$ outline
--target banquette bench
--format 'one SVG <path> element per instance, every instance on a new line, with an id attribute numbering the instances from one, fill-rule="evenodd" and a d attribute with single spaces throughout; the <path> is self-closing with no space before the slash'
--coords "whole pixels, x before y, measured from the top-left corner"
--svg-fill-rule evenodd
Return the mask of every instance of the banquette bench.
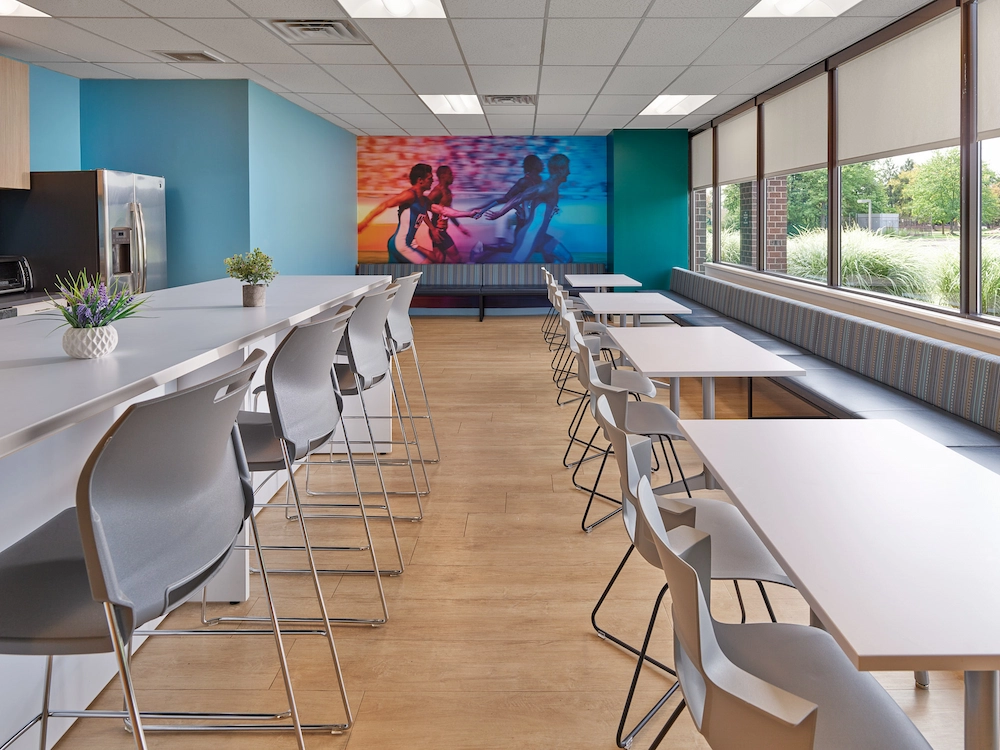
<path id="1" fill-rule="evenodd" d="M 1000 357 L 875 322 L 729 283 L 679 268 L 673 268 L 669 296 L 693 310 L 689 315 L 670 316 L 682 325 L 723 326 L 804 368 L 807 377 L 775 379 L 776 383 L 832 417 L 896 419 L 1000 474 Z"/>
<path id="2" fill-rule="evenodd" d="M 541 264 L 529 263 L 513 264 L 358 264 L 357 275 L 390 275 L 394 278 L 406 276 L 419 271 L 423 273 L 416 291 L 417 296 L 479 297 L 479 320 L 483 321 L 487 297 L 501 296 L 546 296 L 545 280 Z M 601 263 L 574 263 L 570 264 L 545 264 L 546 268 L 562 282 L 565 274 L 592 274 L 605 272 L 605 265 Z"/>

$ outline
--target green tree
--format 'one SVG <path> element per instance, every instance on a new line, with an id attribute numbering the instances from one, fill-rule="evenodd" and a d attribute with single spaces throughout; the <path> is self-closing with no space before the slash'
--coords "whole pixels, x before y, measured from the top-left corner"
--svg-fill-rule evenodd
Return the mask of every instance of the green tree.
<path id="1" fill-rule="evenodd" d="M 956 223 L 960 217 L 961 203 L 960 180 L 960 153 L 958 147 L 935 152 L 930 159 L 915 168 L 910 181 L 903 191 L 905 197 L 911 200 L 911 210 L 914 217 L 941 226 L 944 233 L 944 225 Z"/>
<path id="2" fill-rule="evenodd" d="M 888 198 L 885 187 L 879 178 L 873 162 L 848 165 L 841 167 L 842 223 L 846 223 L 859 213 L 867 213 L 867 205 L 858 204 L 858 199 L 868 199 L 872 200 L 871 209 L 873 213 L 886 213 L 889 209 Z"/>
<path id="3" fill-rule="evenodd" d="M 788 236 L 794 236 L 801 232 L 823 227 L 827 210 L 828 192 L 828 180 L 826 168 L 807 172 L 790 175 L 787 182 L 787 212 Z"/>
<path id="4" fill-rule="evenodd" d="M 896 165 L 896 161 L 890 158 L 881 161 L 876 171 L 879 180 L 884 184 L 887 196 L 888 210 L 903 215 L 910 215 L 910 200 L 904 196 L 905 187 L 911 180 L 915 165 L 912 158 L 907 158 L 901 167 Z"/>
<path id="5" fill-rule="evenodd" d="M 734 231 L 738 231 L 740 227 L 740 212 L 741 204 L 739 183 L 722 186 L 722 225 L 723 230 Z"/>
<path id="6" fill-rule="evenodd" d="M 1000 176 L 984 164 L 982 170 L 982 184 L 983 184 L 981 209 L 982 223 L 988 226 L 994 226 L 1000 219 Z"/>

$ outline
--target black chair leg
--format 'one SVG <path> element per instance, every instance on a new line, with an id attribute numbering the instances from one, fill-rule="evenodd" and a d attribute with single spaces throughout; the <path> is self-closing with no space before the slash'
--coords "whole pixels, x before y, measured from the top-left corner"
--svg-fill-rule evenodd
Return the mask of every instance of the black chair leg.
<path id="1" fill-rule="evenodd" d="M 613 449 L 610 444 L 605 450 L 597 476 L 581 521 L 581 527 L 584 532 L 589 533 L 598 526 L 611 518 L 622 510 L 621 501 L 610 497 L 596 491 L 609 455 Z M 615 509 L 595 522 L 588 524 L 587 519 L 594 500 L 598 496 L 617 505 Z"/>

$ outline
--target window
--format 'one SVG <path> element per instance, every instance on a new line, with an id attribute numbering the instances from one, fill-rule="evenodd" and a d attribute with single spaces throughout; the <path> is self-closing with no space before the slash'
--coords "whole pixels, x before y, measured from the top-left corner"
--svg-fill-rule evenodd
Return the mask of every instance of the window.
<path id="1" fill-rule="evenodd" d="M 959 274 L 960 156 L 958 148 L 946 148 L 848 165 L 841 167 L 841 284 L 846 287 L 882 293 L 933 305 L 957 309 L 959 305 Z"/>
<path id="2" fill-rule="evenodd" d="M 1000 316 L 1000 137 L 981 141 L 982 159 L 981 188 L 981 231 L 982 253 L 981 279 L 982 295 L 982 313 L 993 316 Z"/>
<path id="3" fill-rule="evenodd" d="M 767 217 L 765 269 L 823 283 L 827 282 L 828 256 L 828 178 L 826 169 L 818 169 L 787 175 L 767 178 L 766 213 Z"/>
<path id="4" fill-rule="evenodd" d="M 719 261 L 757 268 L 757 188 L 755 180 L 722 186 L 721 225 L 719 233 Z"/>
<path id="5" fill-rule="evenodd" d="M 692 195 L 694 216 L 693 221 L 694 232 L 693 243 L 693 258 L 692 269 L 698 273 L 703 273 L 705 263 L 712 260 L 713 254 L 713 234 L 712 230 L 713 208 L 713 191 L 711 187 L 693 191 Z"/>

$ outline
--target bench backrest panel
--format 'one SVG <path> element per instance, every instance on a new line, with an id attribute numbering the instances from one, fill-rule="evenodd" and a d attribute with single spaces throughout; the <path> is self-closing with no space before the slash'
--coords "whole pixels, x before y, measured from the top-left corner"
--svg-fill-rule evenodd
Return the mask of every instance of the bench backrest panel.
<path id="1" fill-rule="evenodd" d="M 671 279 L 671 290 L 735 319 L 789 342 L 831 361 L 989 429 L 1000 432 L 1000 357 L 980 351 L 909 332 L 901 329 L 718 280 L 675 267 Z"/>
<path id="2" fill-rule="evenodd" d="M 390 275 L 395 278 L 422 271 L 420 286 L 472 286 L 525 286 L 544 287 L 544 277 L 541 264 L 531 263 L 513 264 L 358 264 L 357 275 Z M 600 263 L 573 263 L 569 264 L 548 264 L 544 265 L 561 283 L 566 273 L 589 274 L 605 272 L 605 265 Z"/>

